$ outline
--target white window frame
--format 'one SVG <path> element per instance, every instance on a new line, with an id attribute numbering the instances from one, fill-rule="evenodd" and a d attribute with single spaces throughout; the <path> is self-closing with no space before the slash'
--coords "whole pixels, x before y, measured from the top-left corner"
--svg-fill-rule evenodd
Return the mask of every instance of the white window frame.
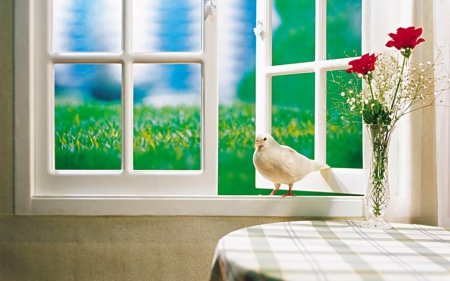
<path id="1" fill-rule="evenodd" d="M 257 20 L 264 31 L 258 35 L 256 47 L 257 62 L 256 69 L 256 133 L 271 132 L 271 121 L 272 93 L 271 80 L 273 76 L 308 73 L 315 73 L 315 144 L 314 159 L 326 164 L 326 117 L 327 107 L 326 103 L 327 71 L 338 70 L 344 70 L 348 68 L 348 62 L 356 58 L 327 59 L 326 42 L 326 25 L 327 13 L 326 0 L 316 0 L 315 13 L 315 61 L 272 66 L 272 14 L 273 0 L 259 0 L 257 8 Z M 330 172 L 324 173 L 315 172 L 309 175 L 303 180 L 294 184 L 293 190 L 301 190 L 355 194 L 364 194 L 365 189 L 363 169 L 337 168 L 332 168 Z M 256 172 L 256 186 L 262 188 L 272 188 L 273 184 Z M 287 187 L 282 185 L 282 189 Z"/>
<path id="2" fill-rule="evenodd" d="M 15 213 L 23 215 L 208 215 L 231 216 L 297 216 L 320 217 L 360 217 L 364 215 L 363 197 L 308 197 L 286 198 L 263 196 L 217 196 L 218 99 L 217 94 L 217 19 L 213 17 L 205 22 L 203 49 L 201 53 L 151 54 L 131 54 L 131 0 L 124 0 L 124 52 L 117 54 L 86 53 L 78 54 L 55 54 L 50 52 L 49 25 L 51 20 L 49 16 L 50 5 L 38 5 L 32 0 L 16 0 L 15 7 Z M 123 171 L 88 172 L 82 171 L 54 171 L 51 164 L 53 143 L 53 115 L 52 88 L 48 85 L 53 85 L 52 66 L 54 62 L 63 63 L 121 63 L 123 68 L 123 91 L 132 93 L 132 64 L 146 62 L 171 63 L 202 63 L 202 97 L 202 171 L 135 172 L 131 170 L 132 156 L 132 133 L 133 124 L 131 95 L 123 95 Z M 67 179 L 78 184 L 65 186 Z M 220 11 L 220 2 L 216 0 L 216 5 Z"/>

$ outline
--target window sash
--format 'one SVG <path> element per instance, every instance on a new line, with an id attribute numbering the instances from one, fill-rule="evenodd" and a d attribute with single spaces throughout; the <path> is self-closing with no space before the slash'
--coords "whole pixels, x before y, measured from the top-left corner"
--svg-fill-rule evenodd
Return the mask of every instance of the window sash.
<path id="1" fill-rule="evenodd" d="M 35 5 L 30 1 L 31 9 L 35 9 L 35 17 L 29 20 L 34 21 L 34 30 L 30 30 L 34 40 L 35 51 L 34 55 L 35 67 L 31 76 L 35 75 L 35 102 L 34 119 L 32 124 L 35 128 L 35 192 L 42 195 L 55 194 L 61 195 L 68 194 L 85 194 L 156 195 L 175 195 L 190 194 L 215 195 L 217 183 L 217 110 L 218 95 L 217 86 L 217 73 L 216 22 L 208 18 L 204 21 L 203 34 L 203 48 L 202 52 L 164 53 L 133 53 L 131 47 L 132 38 L 131 1 L 125 0 L 123 4 L 123 51 L 119 53 L 52 53 L 51 48 L 51 1 L 46 1 L 46 5 Z M 201 118 L 201 171 L 133 171 L 133 67 L 134 63 L 200 63 L 202 67 Z M 122 65 L 122 171 L 65 171 L 53 169 L 54 149 L 54 94 L 53 67 L 54 63 L 116 63 Z"/>
<path id="2" fill-rule="evenodd" d="M 314 159 L 321 162 L 326 163 L 326 103 L 327 71 L 347 69 L 349 61 L 355 58 L 349 58 L 326 60 L 326 20 L 327 16 L 326 7 L 326 0 L 316 0 L 315 15 L 315 61 L 272 66 L 272 14 L 273 0 L 260 0 L 257 4 L 257 21 L 262 22 L 262 31 L 261 36 L 257 35 L 256 48 L 256 133 L 271 132 L 271 121 L 272 115 L 271 110 L 272 102 L 271 93 L 272 87 L 270 79 L 274 76 L 292 74 L 315 73 L 315 144 Z M 365 189 L 362 169 L 332 168 L 332 172 L 324 176 L 312 174 L 303 180 L 294 184 L 293 190 L 304 190 L 324 192 L 330 192 L 364 194 Z M 273 188 L 273 184 L 256 172 L 256 186 L 260 188 Z"/>

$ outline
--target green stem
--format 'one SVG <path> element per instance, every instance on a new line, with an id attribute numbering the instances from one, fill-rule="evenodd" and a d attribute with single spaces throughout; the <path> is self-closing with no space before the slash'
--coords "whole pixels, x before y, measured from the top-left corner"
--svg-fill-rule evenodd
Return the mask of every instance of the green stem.
<path id="1" fill-rule="evenodd" d="M 391 108 L 391 112 L 392 110 L 394 105 L 398 92 L 400 84 L 402 80 L 402 77 L 404 70 L 407 58 L 406 56 L 403 56 L 403 60 L 401 72 L 396 88 L 395 92 L 394 93 L 394 97 L 392 101 Z"/>
<path id="2" fill-rule="evenodd" d="M 370 75 L 367 79 L 367 83 L 369 84 L 370 93 L 371 93 L 372 100 L 374 100 L 373 87 L 372 89 L 371 80 L 372 80 Z"/>
<path id="3" fill-rule="evenodd" d="M 372 144 L 372 153 L 370 177 L 370 184 L 371 186 L 368 191 L 370 211 L 372 216 L 376 217 L 382 217 L 389 201 L 389 195 L 387 177 L 388 151 L 389 141 L 389 137 L 392 131 L 385 126 L 375 126 L 370 129 L 370 137 Z"/>

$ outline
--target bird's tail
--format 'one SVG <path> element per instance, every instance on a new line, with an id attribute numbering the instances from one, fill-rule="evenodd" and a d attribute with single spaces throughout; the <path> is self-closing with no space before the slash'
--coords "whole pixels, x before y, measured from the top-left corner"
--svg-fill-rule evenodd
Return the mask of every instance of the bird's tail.
<path id="1" fill-rule="evenodd" d="M 313 160 L 312 161 L 314 169 L 315 170 L 317 171 L 330 169 L 330 166 L 321 162 Z"/>

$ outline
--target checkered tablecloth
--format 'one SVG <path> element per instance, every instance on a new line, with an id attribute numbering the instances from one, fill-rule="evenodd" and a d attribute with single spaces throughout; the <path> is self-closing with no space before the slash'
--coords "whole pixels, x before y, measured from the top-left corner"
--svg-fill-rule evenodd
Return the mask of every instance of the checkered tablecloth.
<path id="1" fill-rule="evenodd" d="M 235 231 L 223 237 L 217 244 L 211 272 L 210 281 L 293 280 L 406 280 L 450 280 L 450 231 L 444 228 L 410 224 L 390 224 L 394 227 L 389 230 L 376 230 L 361 228 L 358 221 L 297 221 L 254 226 Z"/>

